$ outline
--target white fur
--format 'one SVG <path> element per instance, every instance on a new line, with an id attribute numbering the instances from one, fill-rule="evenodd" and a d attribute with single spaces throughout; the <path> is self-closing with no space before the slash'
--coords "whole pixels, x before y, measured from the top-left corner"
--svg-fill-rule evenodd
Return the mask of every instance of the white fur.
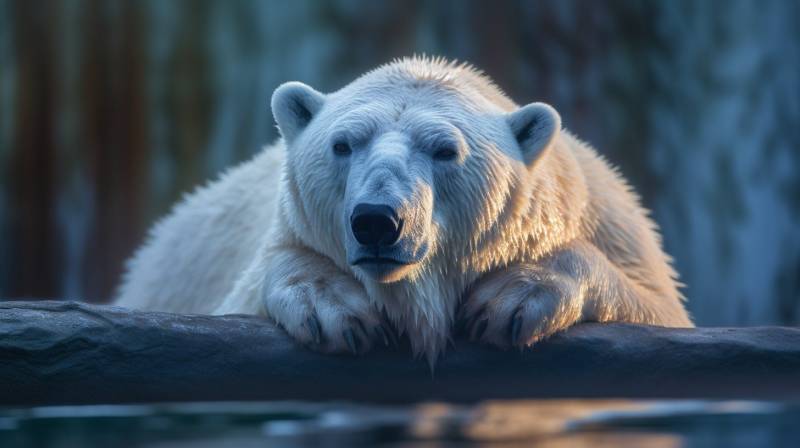
<path id="1" fill-rule="evenodd" d="M 370 349 L 387 328 L 408 336 L 415 353 L 426 355 L 431 362 L 443 351 L 455 321 L 460 318 L 474 338 L 500 347 L 525 346 L 580 321 L 625 321 L 670 326 L 691 326 L 669 258 L 662 251 L 658 231 L 627 184 L 596 152 L 561 129 L 559 114 L 539 102 L 518 109 L 493 83 L 470 67 L 435 59 L 412 58 L 396 61 L 368 73 L 337 92 L 325 95 L 299 83 L 284 84 L 273 96 L 273 112 L 285 139 L 187 198 L 154 227 L 146 244 L 135 254 L 119 292 L 120 306 L 190 313 L 266 313 L 300 341 L 327 352 Z M 349 228 L 349 216 L 357 202 L 389 203 L 405 221 L 395 254 L 410 263 L 383 277 L 351 264 L 359 247 Z M 433 155 L 442 146 L 457 150 L 453 160 L 439 161 Z M 335 155 L 331 146 L 344 140 L 353 148 L 350 156 Z"/>

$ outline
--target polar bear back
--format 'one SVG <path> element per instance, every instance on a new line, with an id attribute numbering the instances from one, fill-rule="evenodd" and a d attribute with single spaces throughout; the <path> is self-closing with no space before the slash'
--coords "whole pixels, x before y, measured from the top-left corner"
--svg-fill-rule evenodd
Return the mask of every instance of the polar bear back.
<path id="1" fill-rule="evenodd" d="M 285 151 L 280 143 L 262 151 L 253 158 L 227 171 L 218 179 L 188 195 L 173 208 L 171 212 L 151 229 L 145 243 L 128 262 L 127 273 L 118 291 L 117 305 L 137 309 L 186 313 L 210 314 L 220 305 L 241 272 L 253 258 L 271 226 L 278 201 L 280 179 Z"/>

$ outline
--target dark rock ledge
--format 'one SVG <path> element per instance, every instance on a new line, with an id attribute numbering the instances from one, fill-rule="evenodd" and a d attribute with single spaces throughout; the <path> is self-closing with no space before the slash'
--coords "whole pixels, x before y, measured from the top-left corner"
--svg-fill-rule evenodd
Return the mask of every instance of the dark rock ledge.
<path id="1" fill-rule="evenodd" d="M 713 398 L 800 399 L 800 329 L 775 327 L 673 329 L 621 324 L 583 324 L 525 351 L 501 351 L 475 346 L 459 339 L 432 372 L 426 362 L 412 359 L 406 348 L 380 350 L 360 357 L 317 355 L 295 344 L 269 322 L 253 316 L 205 316 L 142 312 L 70 302 L 0 302 L 0 405 L 17 405 L 225 400 L 342 400 L 381 403 L 403 403 L 438 400 L 465 403 L 486 399 L 568 397 Z"/>

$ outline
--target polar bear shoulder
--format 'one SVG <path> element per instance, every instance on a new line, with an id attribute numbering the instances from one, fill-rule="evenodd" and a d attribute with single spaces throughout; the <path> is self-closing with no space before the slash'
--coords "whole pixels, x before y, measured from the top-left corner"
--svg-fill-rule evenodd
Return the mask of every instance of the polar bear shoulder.
<path id="1" fill-rule="evenodd" d="M 173 312 L 206 314 L 216 309 L 232 286 L 236 278 L 253 257 L 271 222 L 278 199 L 279 181 L 284 158 L 284 149 L 280 143 L 263 150 L 251 159 L 227 171 L 217 179 L 185 196 L 168 215 L 151 228 L 144 244 L 128 262 L 125 276 L 118 290 L 116 304 L 124 307 Z"/>

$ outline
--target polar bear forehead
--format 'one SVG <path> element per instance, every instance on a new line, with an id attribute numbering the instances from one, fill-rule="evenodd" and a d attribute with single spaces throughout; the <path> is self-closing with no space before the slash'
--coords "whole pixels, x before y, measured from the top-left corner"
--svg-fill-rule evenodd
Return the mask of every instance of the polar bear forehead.
<path id="1" fill-rule="evenodd" d="M 416 57 L 399 59 L 368 72 L 338 92 L 350 97 L 369 97 L 376 94 L 382 96 L 391 95 L 395 98 L 412 96 L 414 91 L 422 92 L 431 100 L 458 97 L 474 107 L 485 109 L 495 109 L 500 112 L 508 112 L 518 108 L 491 79 L 475 68 L 467 64 L 448 61 L 442 58 L 432 58 Z"/>
<path id="2" fill-rule="evenodd" d="M 403 86 L 391 85 L 370 93 L 352 96 L 352 92 L 337 92 L 337 97 L 327 104 L 316 129 L 329 135 L 331 139 L 348 141 L 354 144 L 363 144 L 386 132 L 399 132 L 418 143 L 472 141 L 491 139 L 500 140 L 507 128 L 502 109 L 482 97 L 477 99 L 466 97 L 460 92 L 420 89 L 409 89 Z"/>
<path id="3" fill-rule="evenodd" d="M 378 134 L 390 130 L 402 132 L 407 135 L 424 135 L 428 138 L 457 139 L 463 129 L 467 127 L 465 123 L 472 123 L 473 128 L 478 127 L 474 120 L 458 116 L 460 111 L 450 114 L 440 108 L 433 107 L 429 104 L 409 103 L 402 101 L 388 102 L 376 101 L 343 111 L 332 121 L 331 126 L 335 139 L 340 138 L 355 142 L 364 142 Z"/>

